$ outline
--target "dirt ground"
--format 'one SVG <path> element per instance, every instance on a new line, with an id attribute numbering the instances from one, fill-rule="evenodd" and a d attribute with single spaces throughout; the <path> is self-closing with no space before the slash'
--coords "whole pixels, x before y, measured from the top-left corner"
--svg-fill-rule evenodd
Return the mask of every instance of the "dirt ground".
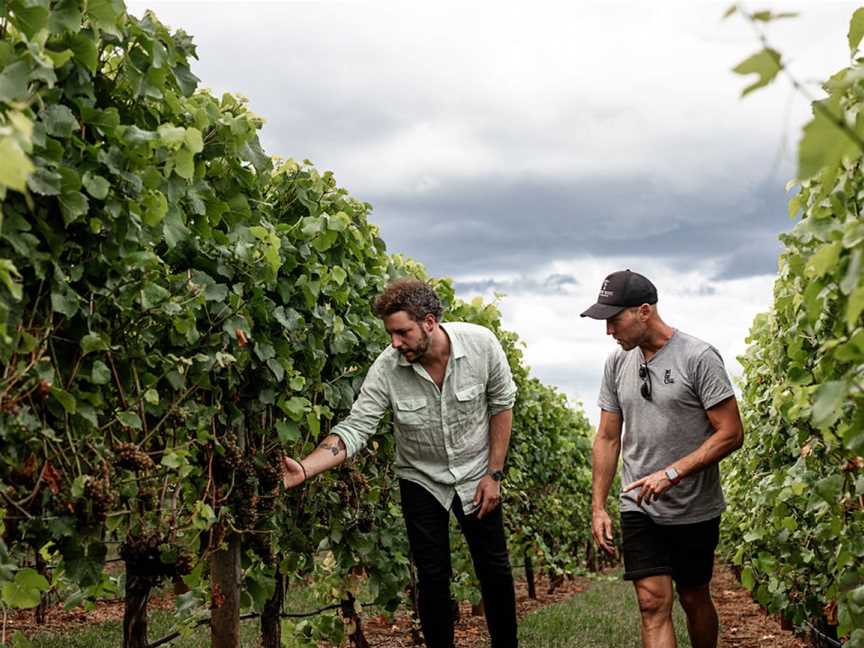
<path id="1" fill-rule="evenodd" d="M 769 615 L 751 598 L 750 593 L 739 584 L 730 569 L 724 565 L 716 565 L 712 584 L 712 593 L 718 612 L 722 629 L 718 648 L 758 648 L 771 646 L 773 648 L 806 648 L 809 643 L 797 637 L 792 632 L 782 629 L 779 619 Z"/>
<path id="2" fill-rule="evenodd" d="M 722 627 L 719 648 L 807 648 L 808 644 L 788 631 L 782 629 L 779 620 L 766 614 L 737 581 L 728 566 L 717 564 L 712 584 L 712 591 Z M 123 601 L 106 601 L 99 603 L 94 610 L 88 611 L 81 609 L 65 610 L 58 605 L 48 610 L 46 625 L 39 629 L 59 632 L 72 631 L 84 625 L 123 618 Z M 538 576 L 536 589 L 538 598 L 534 601 L 528 597 L 526 582 L 517 580 L 517 605 L 520 618 L 541 607 L 569 599 L 591 587 L 591 580 L 586 578 L 566 580 L 550 594 L 547 579 Z M 383 617 L 366 617 L 363 621 L 364 634 L 373 648 L 408 648 L 414 646 L 410 616 L 398 615 L 395 623 Z M 456 627 L 456 644 L 463 648 L 479 648 L 489 642 L 483 614 L 473 614 L 470 604 L 464 603 L 460 607 L 460 619 Z M 7 633 L 19 629 L 28 634 L 36 629 L 32 611 L 19 611 L 8 616 L 6 628 Z M 173 596 L 151 598 L 150 608 L 173 609 Z"/>
<path id="3" fill-rule="evenodd" d="M 726 565 L 717 564 L 712 583 L 712 592 L 722 629 L 718 648 L 807 648 L 808 644 L 789 631 L 783 630 L 778 619 L 770 616 L 751 598 L 750 593 L 739 584 L 732 572 Z M 569 599 L 586 590 L 591 584 L 590 579 L 580 578 L 565 582 L 551 594 L 548 593 L 548 582 L 542 578 L 537 581 L 537 600 L 528 599 L 525 582 L 516 582 L 518 614 L 520 618 L 541 607 Z M 383 618 L 373 618 L 364 620 L 364 630 L 369 643 L 376 648 L 408 648 L 413 646 L 410 620 L 406 617 L 399 617 L 396 624 L 387 624 Z M 456 627 L 456 645 L 462 648 L 480 648 L 489 642 L 483 616 L 472 616 L 470 605 L 463 603 L 460 607 L 460 620 Z"/>

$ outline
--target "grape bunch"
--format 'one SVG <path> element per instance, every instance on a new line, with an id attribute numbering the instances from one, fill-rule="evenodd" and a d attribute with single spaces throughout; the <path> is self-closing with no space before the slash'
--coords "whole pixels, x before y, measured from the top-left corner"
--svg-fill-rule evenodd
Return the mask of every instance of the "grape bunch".
<path id="1" fill-rule="evenodd" d="M 230 481 L 231 476 L 233 471 L 239 467 L 243 461 L 243 453 L 238 444 L 235 436 L 228 434 L 224 439 L 221 444 L 224 450 L 222 453 L 216 452 L 213 457 L 214 476 L 221 482 Z"/>
<path id="2" fill-rule="evenodd" d="M 114 449 L 114 465 L 119 469 L 123 469 L 137 471 L 147 471 L 156 466 L 150 456 L 133 443 L 125 442 L 120 442 Z"/>
<path id="3" fill-rule="evenodd" d="M 259 480 L 254 466 L 249 460 L 242 460 L 236 469 L 234 476 L 234 490 L 232 496 L 232 508 L 235 517 L 241 528 L 247 529 L 254 528 L 257 518 L 257 511 Z"/>
<path id="4" fill-rule="evenodd" d="M 273 493 L 279 485 L 281 476 L 279 468 L 281 461 L 281 456 L 275 456 L 270 458 L 267 462 L 256 464 L 257 471 L 257 475 L 262 493 Z"/>
<path id="5" fill-rule="evenodd" d="M 274 556 L 271 534 L 264 532 L 247 533 L 244 537 L 244 541 L 247 545 L 266 564 L 272 564 Z"/>
<path id="6" fill-rule="evenodd" d="M 164 541 L 162 534 L 156 531 L 128 535 L 121 545 L 119 552 L 129 571 L 150 573 L 155 576 L 161 575 L 163 571 L 161 559 L 161 551 L 160 547 Z"/>
<path id="7" fill-rule="evenodd" d="M 93 518 L 98 522 L 104 522 L 108 514 L 116 505 L 118 498 L 116 491 L 112 490 L 110 483 L 107 479 L 102 479 L 94 477 L 90 477 L 86 482 L 84 488 L 84 494 L 86 499 L 92 506 L 91 510 Z M 79 519 L 86 518 L 86 507 L 78 510 Z"/>

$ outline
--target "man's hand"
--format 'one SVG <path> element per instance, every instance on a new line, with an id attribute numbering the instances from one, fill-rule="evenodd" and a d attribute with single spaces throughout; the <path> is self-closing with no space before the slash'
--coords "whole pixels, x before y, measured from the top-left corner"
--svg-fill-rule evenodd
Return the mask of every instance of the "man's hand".
<path id="1" fill-rule="evenodd" d="M 643 499 L 647 505 L 657 501 L 661 495 L 673 485 L 666 475 L 664 470 L 661 470 L 638 480 L 625 487 L 622 492 L 628 492 L 637 488 L 640 488 L 636 501 L 641 506 Z"/>
<path id="2" fill-rule="evenodd" d="M 474 501 L 475 506 L 479 504 L 480 508 L 477 514 L 478 519 L 482 519 L 487 514 L 494 510 L 500 503 L 500 483 L 494 479 L 489 475 L 485 475 L 480 481 L 475 492 Z"/>
<path id="3" fill-rule="evenodd" d="M 282 462 L 282 481 L 286 491 L 294 488 L 304 482 L 306 478 L 306 474 L 299 462 L 289 457 L 285 456 Z"/>
<path id="4" fill-rule="evenodd" d="M 592 534 L 597 544 L 607 553 L 612 556 L 616 555 L 613 543 L 613 527 L 612 522 L 608 514 L 605 510 L 595 510 L 592 514 Z"/>

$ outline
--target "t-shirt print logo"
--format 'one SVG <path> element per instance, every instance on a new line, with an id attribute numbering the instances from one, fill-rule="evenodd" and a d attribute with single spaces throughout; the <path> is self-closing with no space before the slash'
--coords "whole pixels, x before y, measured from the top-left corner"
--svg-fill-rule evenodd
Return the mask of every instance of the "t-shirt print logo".
<path id="1" fill-rule="evenodd" d="M 664 374 L 664 384 L 674 384 L 674 378 L 672 377 L 671 370 L 667 369 Z"/>

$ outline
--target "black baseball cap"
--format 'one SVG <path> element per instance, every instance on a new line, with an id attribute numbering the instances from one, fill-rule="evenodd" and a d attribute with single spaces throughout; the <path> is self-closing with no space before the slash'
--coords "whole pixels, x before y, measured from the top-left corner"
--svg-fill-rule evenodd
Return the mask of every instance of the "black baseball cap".
<path id="1" fill-rule="evenodd" d="M 604 320 L 613 317 L 626 308 L 646 304 L 655 304 L 658 300 L 657 291 L 652 282 L 642 275 L 628 270 L 614 272 L 606 277 L 599 292 L 597 302 L 580 315 L 586 317 Z"/>

